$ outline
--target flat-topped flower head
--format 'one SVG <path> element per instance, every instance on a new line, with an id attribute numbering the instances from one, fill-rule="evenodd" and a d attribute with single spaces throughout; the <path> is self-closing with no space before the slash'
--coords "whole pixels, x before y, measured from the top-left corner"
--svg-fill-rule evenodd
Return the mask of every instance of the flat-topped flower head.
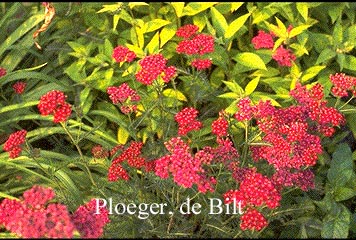
<path id="1" fill-rule="evenodd" d="M 39 104 L 37 105 L 38 109 L 42 116 L 53 115 L 54 115 L 54 119 L 53 122 L 57 123 L 66 121 L 69 116 L 70 116 L 72 109 L 71 110 L 71 105 L 65 102 L 66 98 L 66 95 L 61 91 L 57 90 L 53 90 L 49 92 L 42 96 L 41 96 Z"/>
<path id="2" fill-rule="evenodd" d="M 136 58 L 136 54 L 128 48 L 124 46 L 116 46 L 118 47 L 114 48 L 112 56 L 115 60 L 115 61 L 119 63 L 122 62 L 131 62 Z"/>
<path id="3" fill-rule="evenodd" d="M 3 147 L 4 151 L 5 151 L 9 152 L 10 156 L 10 158 L 15 158 L 19 156 L 22 150 L 22 144 L 25 143 L 26 136 L 27 132 L 26 130 L 19 130 L 21 131 L 17 131 L 11 134 L 5 143 Z"/>

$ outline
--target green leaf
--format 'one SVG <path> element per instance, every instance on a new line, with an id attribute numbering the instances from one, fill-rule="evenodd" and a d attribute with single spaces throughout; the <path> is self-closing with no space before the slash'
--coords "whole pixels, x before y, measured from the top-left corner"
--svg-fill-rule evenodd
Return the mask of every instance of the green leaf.
<path id="1" fill-rule="evenodd" d="M 146 33 L 158 30 L 159 29 L 166 25 L 170 24 L 172 22 L 162 19 L 155 19 L 145 23 L 143 29 L 144 29 L 143 32 Z"/>
<path id="2" fill-rule="evenodd" d="M 299 13 L 303 18 L 305 22 L 308 20 L 308 3 L 302 2 L 297 2 L 296 5 L 296 7 Z"/>
<path id="3" fill-rule="evenodd" d="M 237 99 L 241 96 L 234 92 L 227 92 L 229 93 L 224 93 L 218 96 L 218 97 L 222 98 L 233 99 Z"/>
<path id="4" fill-rule="evenodd" d="M 183 12 L 181 16 L 190 16 L 195 15 L 213 6 L 219 2 L 190 2 L 184 7 Z"/>
<path id="5" fill-rule="evenodd" d="M 256 88 L 259 82 L 260 78 L 259 76 L 253 79 L 246 85 L 245 90 L 245 95 L 247 95 L 247 96 L 254 92 L 254 91 Z"/>
<path id="6" fill-rule="evenodd" d="M 356 194 L 356 190 L 351 188 L 345 187 L 338 187 L 334 190 L 333 194 L 336 202 L 337 201 L 342 201 L 347 200 L 355 196 Z"/>
<path id="7" fill-rule="evenodd" d="M 167 97 L 174 98 L 181 101 L 187 101 L 187 99 L 183 93 L 178 90 L 173 89 L 169 88 L 167 89 L 165 89 L 162 93 L 163 95 Z"/>
<path id="8" fill-rule="evenodd" d="M 79 97 L 80 99 L 80 106 L 84 115 L 86 115 L 89 111 L 95 98 L 94 93 L 90 94 L 91 92 L 91 88 L 89 87 L 85 87 L 81 92 Z"/>
<path id="9" fill-rule="evenodd" d="M 343 54 L 345 58 L 344 58 L 345 60 L 344 61 L 343 68 L 351 70 L 356 71 L 356 57 L 351 55 L 345 54 Z"/>
<path id="10" fill-rule="evenodd" d="M 234 114 L 236 113 L 238 109 L 237 104 L 238 100 L 234 100 L 225 110 L 226 113 L 230 114 Z"/>
<path id="11" fill-rule="evenodd" d="M 300 26 L 294 27 L 289 33 L 289 38 L 295 37 L 296 36 L 302 33 L 312 25 L 302 25 Z"/>
<path id="12" fill-rule="evenodd" d="M 319 55 L 319 56 L 315 64 L 316 65 L 321 64 L 319 63 L 323 63 L 330 59 L 334 58 L 336 56 L 336 52 L 332 50 L 329 48 L 325 48 Z"/>
<path id="13" fill-rule="evenodd" d="M 324 238 L 334 239 L 335 238 L 347 238 L 349 234 L 349 226 L 351 218 L 351 215 L 349 211 L 344 205 L 338 203 L 337 207 L 338 207 L 336 215 L 328 214 L 323 220 L 323 226 L 321 232 L 321 237 Z"/>
<path id="14" fill-rule="evenodd" d="M 235 34 L 236 33 L 239 31 L 251 14 L 250 12 L 239 17 L 232 22 L 230 23 L 225 32 L 224 38 L 228 39 L 232 38 Z"/>
<path id="15" fill-rule="evenodd" d="M 210 11 L 211 11 L 212 22 L 215 29 L 216 29 L 218 36 L 224 36 L 225 33 L 228 26 L 228 25 L 225 18 L 216 8 L 212 7 L 211 7 Z"/>
<path id="16" fill-rule="evenodd" d="M 328 170 L 327 177 L 332 186 L 337 187 L 344 186 L 348 182 L 352 175 L 353 171 L 353 164 L 352 153 L 350 147 L 345 143 L 343 143 L 338 145 L 335 151 L 332 156 L 332 160 L 330 165 L 330 169 Z"/>
<path id="17" fill-rule="evenodd" d="M 240 8 L 245 2 L 231 2 L 231 5 L 230 12 L 233 12 Z"/>
<path id="18" fill-rule="evenodd" d="M 222 81 L 231 91 L 240 95 L 242 95 L 244 92 L 243 88 L 238 84 L 234 81 Z"/>
<path id="19" fill-rule="evenodd" d="M 308 68 L 303 74 L 301 78 L 301 82 L 303 83 L 311 79 L 316 76 L 324 69 L 325 69 L 326 66 L 314 66 L 309 68 Z"/>
<path id="20" fill-rule="evenodd" d="M 159 36 L 160 36 L 159 32 L 156 32 L 154 36 L 153 36 L 151 40 L 147 45 L 145 49 L 146 52 L 148 52 L 148 54 L 158 53 L 159 47 Z"/>
<path id="21" fill-rule="evenodd" d="M 172 7 L 173 7 L 178 18 L 180 18 L 181 17 L 183 12 L 184 6 L 185 3 L 183 2 L 172 2 L 170 3 Z"/>
<path id="22" fill-rule="evenodd" d="M 259 55 L 249 52 L 244 52 L 236 55 L 233 59 L 237 61 L 239 63 L 252 69 L 261 69 L 265 70 L 267 69 L 265 64 Z"/>
<path id="23" fill-rule="evenodd" d="M 172 23 L 167 25 L 161 30 L 159 37 L 160 37 L 160 48 L 161 48 L 170 40 L 174 37 L 176 32 L 177 28 L 176 24 Z"/>

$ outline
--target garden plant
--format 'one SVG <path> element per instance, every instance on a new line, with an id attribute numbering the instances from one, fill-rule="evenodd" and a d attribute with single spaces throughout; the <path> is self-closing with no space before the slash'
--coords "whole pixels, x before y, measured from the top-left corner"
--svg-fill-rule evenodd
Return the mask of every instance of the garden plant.
<path id="1" fill-rule="evenodd" d="M 356 175 L 354 163 L 356 156 L 356 4 L 351 2 L 330 3 L 321 2 L 109 2 L 2 2 L 0 6 L 0 180 L 0 237 L 37 238 L 344 238 L 356 237 Z"/>

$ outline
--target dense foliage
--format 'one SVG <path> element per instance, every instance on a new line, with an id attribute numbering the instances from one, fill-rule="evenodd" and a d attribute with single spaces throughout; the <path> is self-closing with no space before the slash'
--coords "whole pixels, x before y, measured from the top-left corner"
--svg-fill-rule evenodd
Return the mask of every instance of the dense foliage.
<path id="1" fill-rule="evenodd" d="M 78 3 L 74 2 L 4 3 L 0 7 L 0 117 L 0 169 L 0 237 L 103 237 L 136 238 L 140 237 L 251 238 L 257 237 L 324 238 L 351 238 L 356 236 L 356 175 L 354 163 L 356 156 L 356 50 L 356 3 L 292 2 L 275 3 L 267 2 L 168 2 Z"/>

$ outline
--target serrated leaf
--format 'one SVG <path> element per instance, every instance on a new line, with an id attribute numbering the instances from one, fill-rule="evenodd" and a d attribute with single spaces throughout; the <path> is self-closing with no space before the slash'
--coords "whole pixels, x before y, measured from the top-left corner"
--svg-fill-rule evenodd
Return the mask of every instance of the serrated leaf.
<path id="1" fill-rule="evenodd" d="M 345 186 L 345 185 L 349 180 L 352 176 L 353 170 L 353 164 L 352 153 L 350 147 L 345 143 L 343 143 L 338 145 L 335 151 L 332 156 L 332 160 L 330 164 L 330 167 L 327 174 L 327 178 L 331 184 L 331 185 L 336 187 Z"/>
<path id="2" fill-rule="evenodd" d="M 261 69 L 265 70 L 267 69 L 265 64 L 259 55 L 249 52 L 244 52 L 236 55 L 233 59 L 237 61 L 239 63 L 243 65 L 252 69 Z"/>
<path id="3" fill-rule="evenodd" d="M 245 95 L 247 95 L 247 96 L 254 92 L 254 91 L 256 88 L 259 82 L 260 78 L 259 76 L 253 79 L 246 85 L 245 90 Z"/>
<path id="4" fill-rule="evenodd" d="M 239 31 L 251 14 L 252 13 L 247 13 L 234 20 L 234 21 L 230 23 L 225 32 L 224 38 L 228 39 L 232 38 L 235 34 L 236 33 Z"/>
<path id="5" fill-rule="evenodd" d="M 321 232 L 321 237 L 324 238 L 334 239 L 335 238 L 347 238 L 349 234 L 349 228 L 351 217 L 351 215 L 349 211 L 344 205 L 341 204 L 337 205 L 339 207 L 337 215 L 332 215 L 330 214 L 326 216 L 323 220 L 323 226 Z"/>
<path id="6" fill-rule="evenodd" d="M 169 88 L 167 89 L 165 89 L 162 93 L 163 95 L 167 97 L 174 98 L 181 101 L 187 101 L 187 99 L 183 93 L 178 90 L 173 89 Z"/>

